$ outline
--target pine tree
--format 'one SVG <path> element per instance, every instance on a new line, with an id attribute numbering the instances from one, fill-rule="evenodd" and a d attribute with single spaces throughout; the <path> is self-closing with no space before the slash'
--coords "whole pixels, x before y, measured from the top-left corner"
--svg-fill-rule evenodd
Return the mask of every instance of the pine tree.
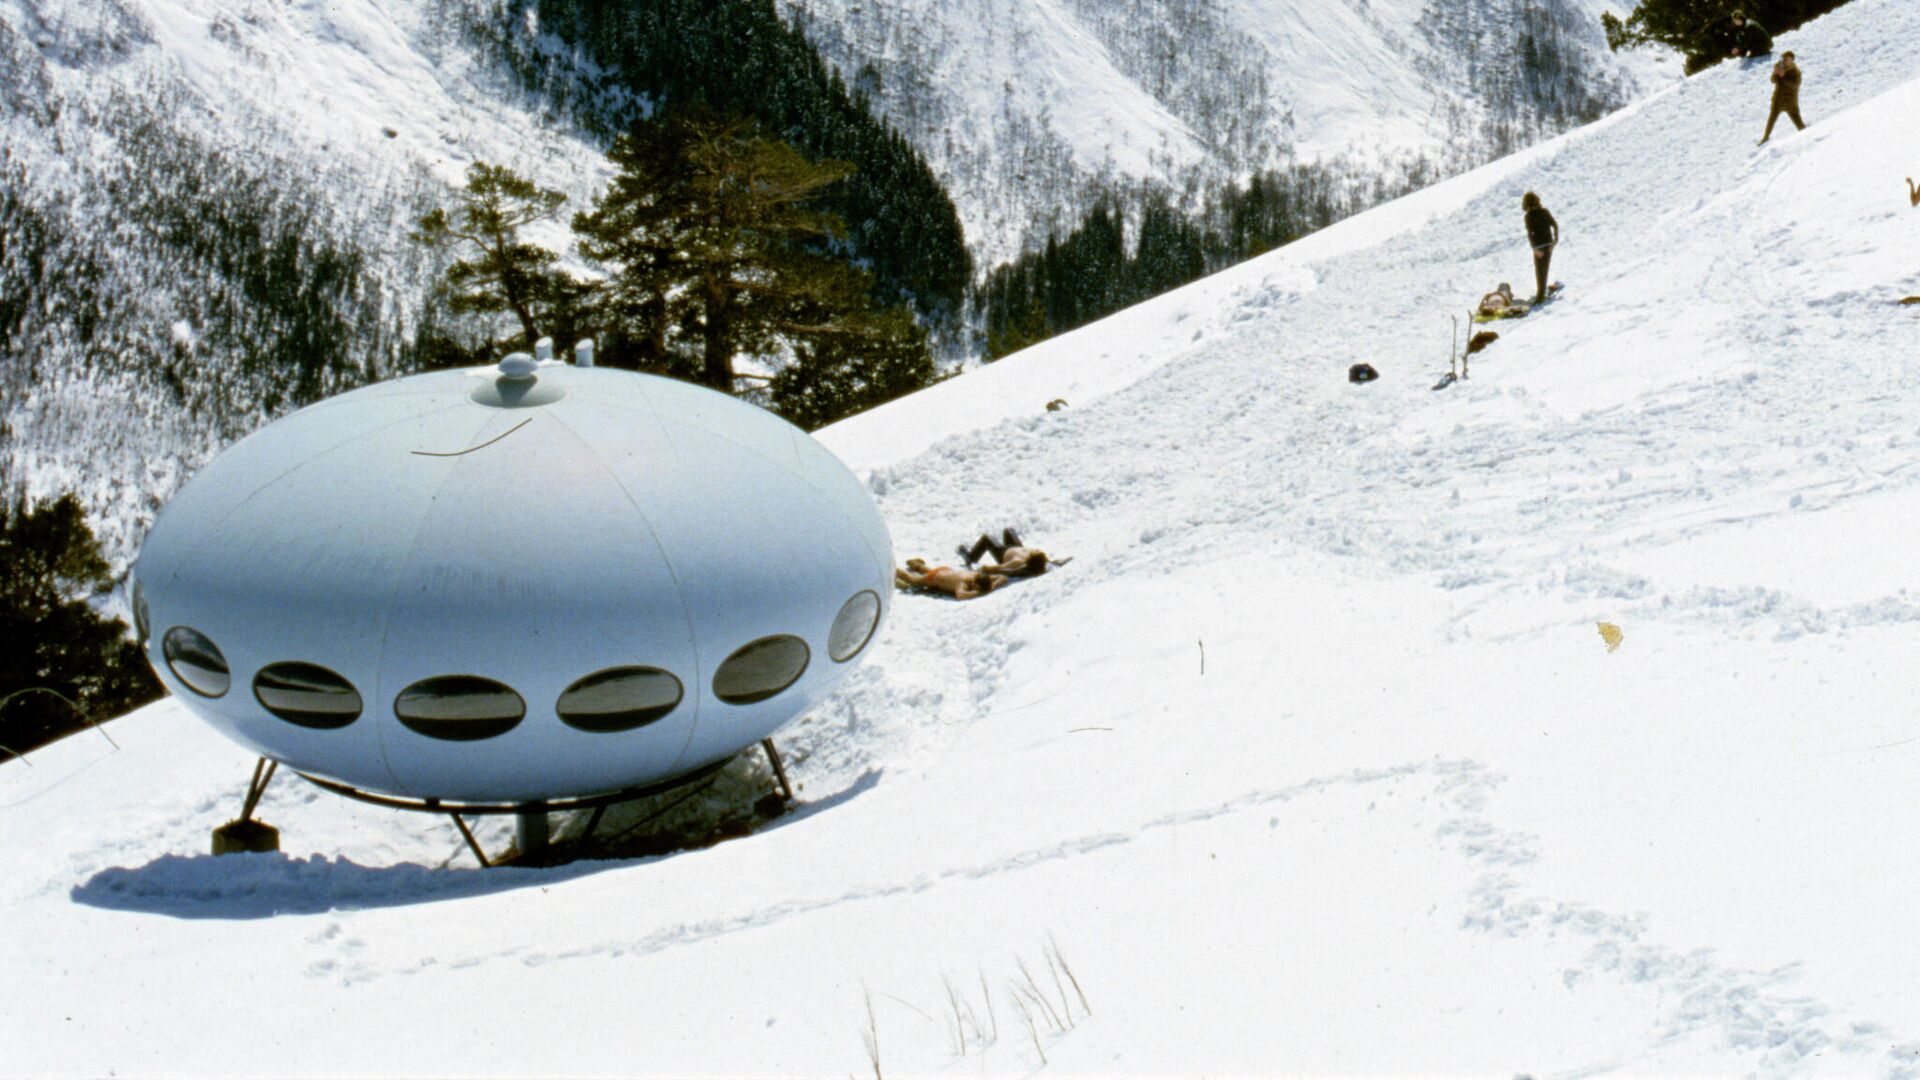
<path id="1" fill-rule="evenodd" d="M 557 254 L 521 239 L 521 232 L 526 226 L 555 217 L 567 198 L 560 192 L 541 188 L 505 167 L 478 161 L 469 167 L 460 203 L 452 212 L 437 208 L 419 219 L 415 240 L 437 247 L 459 247 L 473 252 L 473 257 L 457 260 L 445 271 L 451 310 L 456 313 L 513 313 L 525 347 L 531 349 L 539 338 L 557 328 L 546 325 L 557 310 L 567 308 L 579 289 L 559 267 Z"/>
<path id="2" fill-rule="evenodd" d="M 584 254 L 607 265 L 610 273 L 591 303 L 600 316 L 637 344 L 642 360 L 672 373 L 693 366 L 698 382 L 729 393 L 737 390 L 736 356 L 791 353 L 800 366 L 846 367 L 867 351 L 884 358 L 891 374 L 869 383 L 904 393 L 903 372 L 918 372 L 919 386 L 932 376 L 931 361 L 904 363 L 900 357 L 926 354 L 925 337 L 902 311 L 885 312 L 873 301 L 873 279 L 850 261 L 842 244 L 847 231 L 836 216 L 817 207 L 822 195 L 853 172 L 845 162 L 811 160 L 783 142 L 768 137 L 749 119 L 683 110 L 647 121 L 616 141 L 610 157 L 617 174 L 592 209 L 573 220 Z M 698 366 L 689 364 L 681 341 L 698 346 Z M 806 417 L 817 420 L 838 407 L 808 407 Z M 783 400 L 798 401 L 795 390 L 795 375 Z"/>
<path id="3" fill-rule="evenodd" d="M 99 719 L 111 717 L 158 697 L 161 689 L 147 665 L 138 644 L 128 638 L 124 622 L 98 614 L 87 598 L 112 586 L 112 578 L 78 500 L 71 493 L 49 503 L 33 504 L 19 487 L 8 485 L 0 504 L 0 637 L 11 645 L 0 653 L 0 757 L 23 753 Z"/>
<path id="4" fill-rule="evenodd" d="M 769 388 L 770 405 L 786 419 L 810 431 L 932 384 L 938 376 L 926 343 L 926 333 L 903 307 L 876 315 L 866 334 L 820 336 L 797 344 L 795 361 L 773 375 Z"/>
<path id="5" fill-rule="evenodd" d="M 512 68 L 528 87 L 546 93 L 577 122 L 610 139 L 629 130 L 646 103 L 750 116 L 810 157 L 852 162 L 858 170 L 823 193 L 820 207 L 846 222 L 844 245 L 857 254 L 875 278 L 876 295 L 888 304 L 906 303 L 935 327 L 955 325 L 974 271 L 956 209 L 930 167 L 905 137 L 875 118 L 796 26 L 787 22 L 773 0 L 502 0 L 496 5 L 481 5 L 465 20 L 467 31 Z M 584 78 L 582 60 L 594 69 Z"/>

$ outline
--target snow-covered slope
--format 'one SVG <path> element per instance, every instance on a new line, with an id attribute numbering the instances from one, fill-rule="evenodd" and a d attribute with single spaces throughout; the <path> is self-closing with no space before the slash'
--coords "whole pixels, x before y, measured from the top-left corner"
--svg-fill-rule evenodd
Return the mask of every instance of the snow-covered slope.
<path id="1" fill-rule="evenodd" d="M 284 831 L 286 856 L 206 857 L 206 830 L 235 813 L 249 760 L 170 703 L 57 745 L 0 771 L 0 1070 L 8 1073 L 920 1075 L 934 1073 L 1920 1074 L 1920 951 L 1910 899 L 1920 882 L 1920 813 L 1913 809 L 1920 613 L 1906 540 L 1920 514 L 1916 332 L 1920 222 L 1901 181 L 1916 165 L 1920 13 L 1908 0 L 1858 0 L 1779 42 L 1802 56 L 1809 129 L 1754 149 L 1767 98 L 1766 67 L 1724 66 L 1561 139 L 1332 228 L 1321 236 L 826 431 L 825 441 L 871 480 L 901 553 L 938 556 L 982 527 L 1011 521 L 1071 565 L 971 604 L 905 597 L 846 693 L 782 737 L 807 806 L 758 836 L 668 858 L 540 871 L 474 871 L 450 825 L 342 802 L 288 778 L 274 783 L 261 814 Z M 1537 189 L 1561 220 L 1563 301 L 1501 331 L 1464 384 L 1436 394 L 1452 313 L 1527 269 L 1517 199 Z M 1363 359 L 1384 373 L 1365 387 L 1343 379 Z M 1603 620 L 1625 632 L 1613 653 L 1595 630 Z"/>
<path id="2" fill-rule="evenodd" d="M 834 65 L 925 153 L 949 187 L 983 264 L 1000 261 L 1086 209 L 1095 190 L 1149 183 L 1174 191 L 1219 184 L 1293 159 L 1322 160 L 1343 155 L 1378 164 L 1400 155 L 1423 154 L 1455 171 L 1459 162 L 1484 160 L 1492 143 L 1527 142 L 1627 101 L 1678 73 L 1678 65 L 1647 54 L 1610 55 L 1598 23 L 1608 0 L 1050 0 L 1013 3 L 1002 0 L 781 0 Z"/>
<path id="3" fill-rule="evenodd" d="M 347 162 L 353 169 L 377 174 L 423 168 L 447 184 L 459 184 L 466 166 L 477 158 L 508 165 L 582 197 L 596 192 L 607 174 L 599 150 L 514 87 L 511 77 L 476 59 L 455 26 L 460 0 L 401 5 L 380 0 L 284 4 L 236 0 L 0 0 L 0 18 L 37 50 L 55 95 L 76 99 L 132 89 L 182 96 L 180 114 L 226 132 L 269 130 L 275 140 L 261 152 L 300 152 Z"/>

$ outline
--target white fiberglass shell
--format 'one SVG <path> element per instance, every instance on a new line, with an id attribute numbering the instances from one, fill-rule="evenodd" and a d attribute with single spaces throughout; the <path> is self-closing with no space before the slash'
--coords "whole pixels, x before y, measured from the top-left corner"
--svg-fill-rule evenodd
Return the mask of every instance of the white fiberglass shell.
<path id="1" fill-rule="evenodd" d="M 681 774 L 749 747 L 821 699 L 863 654 L 867 617 L 877 627 L 891 598 L 892 550 L 884 523 L 862 484 L 826 449 L 775 415 L 704 388 L 631 372 L 542 363 L 532 379 L 502 379 L 495 368 L 429 373 L 361 389 L 295 412 L 234 445 L 202 469 L 159 515 L 135 566 L 149 661 L 178 698 L 237 742 L 298 769 L 371 790 L 421 799 L 515 801 L 595 795 Z M 503 733 L 457 739 L 422 734 L 395 715 L 403 690 L 451 675 L 509 686 L 524 703 L 524 717 Z M 563 693 L 590 675 L 634 667 L 655 670 L 631 681 L 656 696 L 676 678 L 683 696 L 665 715 L 624 731 L 563 723 L 556 710 Z M 362 708 L 349 723 L 297 724 L 267 711 L 263 701 L 349 702 L 349 695 L 288 697 L 285 673 L 298 685 L 313 665 L 349 683 Z M 798 681 L 769 695 L 715 692 L 715 670 L 742 647 L 771 638 L 760 665 L 806 660 Z M 179 626 L 213 643 L 231 678 L 217 698 L 193 687 L 193 662 L 170 663 L 164 641 Z M 861 625 L 833 632 L 843 608 L 860 615 Z M 629 685 L 617 676 L 577 701 Z"/>

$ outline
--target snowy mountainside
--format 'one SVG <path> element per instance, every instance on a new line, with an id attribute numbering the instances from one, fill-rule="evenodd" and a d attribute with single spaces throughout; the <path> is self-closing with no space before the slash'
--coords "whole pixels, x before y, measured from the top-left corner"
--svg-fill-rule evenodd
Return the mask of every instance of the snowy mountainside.
<path id="1" fill-rule="evenodd" d="M 466 52 L 431 6 L 383 3 L 274 4 L 243 0 L 0 0 L 0 168 L 6 169 L 6 226 L 27 239 L 0 266 L 8 293 L 33 297 L 36 317 L 0 320 L 8 456 L 37 496 L 77 491 L 117 566 L 128 558 L 155 510 L 184 475 L 227 441 L 295 405 L 401 365 L 439 264 L 406 235 L 415 217 L 440 201 L 473 159 L 503 163 L 584 200 L 605 172 L 598 150 Z"/>
<path id="2" fill-rule="evenodd" d="M 783 0 L 831 62 L 928 156 L 948 184 L 984 265 L 999 261 L 1084 211 L 1096 191 L 1148 183 L 1179 194 L 1293 160 L 1347 156 L 1377 164 L 1418 153 L 1451 166 L 1483 160 L 1616 107 L 1661 81 L 1662 64 L 1608 53 L 1599 26 L 1603 0 L 1476 0 L 1444 4 L 1426 0 L 1084 0 L 870 0 L 861 4 Z"/>
<path id="3" fill-rule="evenodd" d="M 1906 205 L 1920 87 L 1920 10 L 1906 0 L 1856 0 L 1780 40 L 1804 61 L 1806 130 L 1755 148 L 1769 93 L 1765 65 L 1725 65 L 1520 154 L 1333 226 L 1315 237 L 823 431 L 821 439 L 869 481 L 901 554 L 939 558 L 980 529 L 1010 523 L 1071 565 L 965 605 L 904 595 L 842 695 L 781 734 L 804 805 L 759 835 L 662 858 L 540 871 L 477 871 L 449 823 L 350 804 L 283 777 L 261 804 L 287 854 L 210 858 L 206 832 L 236 810 L 250 760 L 169 701 L 0 768 L 0 1060 L 10 1072 L 778 1075 L 1066 1074 L 1920 1075 L 1920 943 L 1910 931 L 1920 846 L 1913 792 L 1920 604 L 1906 538 L 1920 513 L 1920 355 L 1914 351 L 1920 212 Z M 1563 224 L 1556 306 L 1504 325 L 1464 382 L 1437 393 L 1453 313 L 1529 268 L 1517 203 L 1536 189 Z M 1359 360 L 1383 372 L 1365 387 L 1344 381 Z"/>

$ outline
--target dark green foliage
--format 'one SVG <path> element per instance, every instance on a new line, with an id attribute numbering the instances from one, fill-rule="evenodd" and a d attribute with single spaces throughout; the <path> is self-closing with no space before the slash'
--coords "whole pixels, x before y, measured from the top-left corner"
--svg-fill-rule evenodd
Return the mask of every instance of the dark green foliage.
<path id="1" fill-rule="evenodd" d="M 113 581 L 78 500 L 70 494 L 33 506 L 19 487 L 8 484 L 0 501 L 0 639 L 8 643 L 0 659 L 0 759 L 27 752 L 96 721 L 113 717 L 154 699 L 163 692 L 136 643 L 128 637 L 126 623 L 99 615 L 87 598 L 110 588 Z"/>
<path id="2" fill-rule="evenodd" d="M 1847 0 L 1640 0 L 1624 21 L 1610 13 L 1601 16 L 1608 43 L 1611 49 L 1657 43 L 1673 47 L 1686 55 L 1686 70 L 1689 75 L 1725 59 L 1732 45 L 1731 15 L 1737 10 L 1769 32 L 1778 35 L 1843 5 Z"/>
<path id="3" fill-rule="evenodd" d="M 926 333 L 903 308 L 877 317 L 882 324 L 876 333 L 861 337 L 833 336 L 802 342 L 796 348 L 795 361 L 774 374 L 769 387 L 769 404 L 778 413 L 801 428 L 813 430 L 936 382 L 937 374 L 926 344 Z"/>
<path id="4" fill-rule="evenodd" d="M 873 117 L 799 31 L 781 20 L 771 0 L 498 0 L 495 8 L 467 21 L 468 32 L 512 68 L 525 84 L 553 100 L 580 123 L 609 139 L 626 131 L 653 103 L 754 117 L 769 134 L 815 159 L 846 161 L 855 172 L 821 204 L 848 225 L 846 242 L 870 267 L 884 301 L 907 302 L 937 326 L 957 319 L 972 269 L 957 213 L 933 173 L 907 140 Z"/>
<path id="5" fill-rule="evenodd" d="M 530 224 L 557 216 L 567 197 L 560 192 L 541 188 L 507 168 L 477 161 L 467 169 L 467 182 L 453 211 L 438 207 L 420 218 L 414 239 L 437 248 L 456 248 L 471 256 L 453 261 L 446 269 L 445 284 L 450 295 L 449 309 L 456 314 L 509 312 L 516 318 L 522 347 L 529 349 L 550 330 L 553 310 L 566 307 L 582 290 L 558 266 L 558 257 L 553 251 L 522 241 L 520 231 Z"/>
<path id="6" fill-rule="evenodd" d="M 1196 214 L 1183 213 L 1157 192 L 1142 196 L 1131 216 L 1138 224 L 1130 255 L 1123 236 L 1123 213 L 1112 200 L 1096 206 L 1067 237 L 1050 236 L 1045 248 L 992 270 L 976 294 L 989 358 L 998 358 L 1290 242 L 1363 209 L 1427 185 L 1437 179 L 1437 169 L 1418 158 L 1392 179 L 1337 165 L 1300 165 L 1257 173 L 1244 185 L 1230 184 Z"/>
<path id="7" fill-rule="evenodd" d="M 647 121 L 617 139 L 610 156 L 617 173 L 604 194 L 574 221 L 582 252 L 607 266 L 608 276 L 585 301 L 585 314 L 616 334 L 609 361 L 685 376 L 727 393 L 738 389 L 735 356 L 791 354 L 794 366 L 818 365 L 819 373 L 790 375 L 777 399 L 797 409 L 795 419 L 823 421 L 923 384 L 932 376 L 925 336 L 903 309 L 885 314 L 874 299 L 872 277 L 852 264 L 840 243 L 847 230 L 836 216 L 820 208 L 830 191 L 850 176 L 849 164 L 810 160 L 785 143 L 769 138 L 752 121 L 698 111 L 678 111 Z M 869 373 L 852 370 L 869 353 L 878 367 Z"/>

